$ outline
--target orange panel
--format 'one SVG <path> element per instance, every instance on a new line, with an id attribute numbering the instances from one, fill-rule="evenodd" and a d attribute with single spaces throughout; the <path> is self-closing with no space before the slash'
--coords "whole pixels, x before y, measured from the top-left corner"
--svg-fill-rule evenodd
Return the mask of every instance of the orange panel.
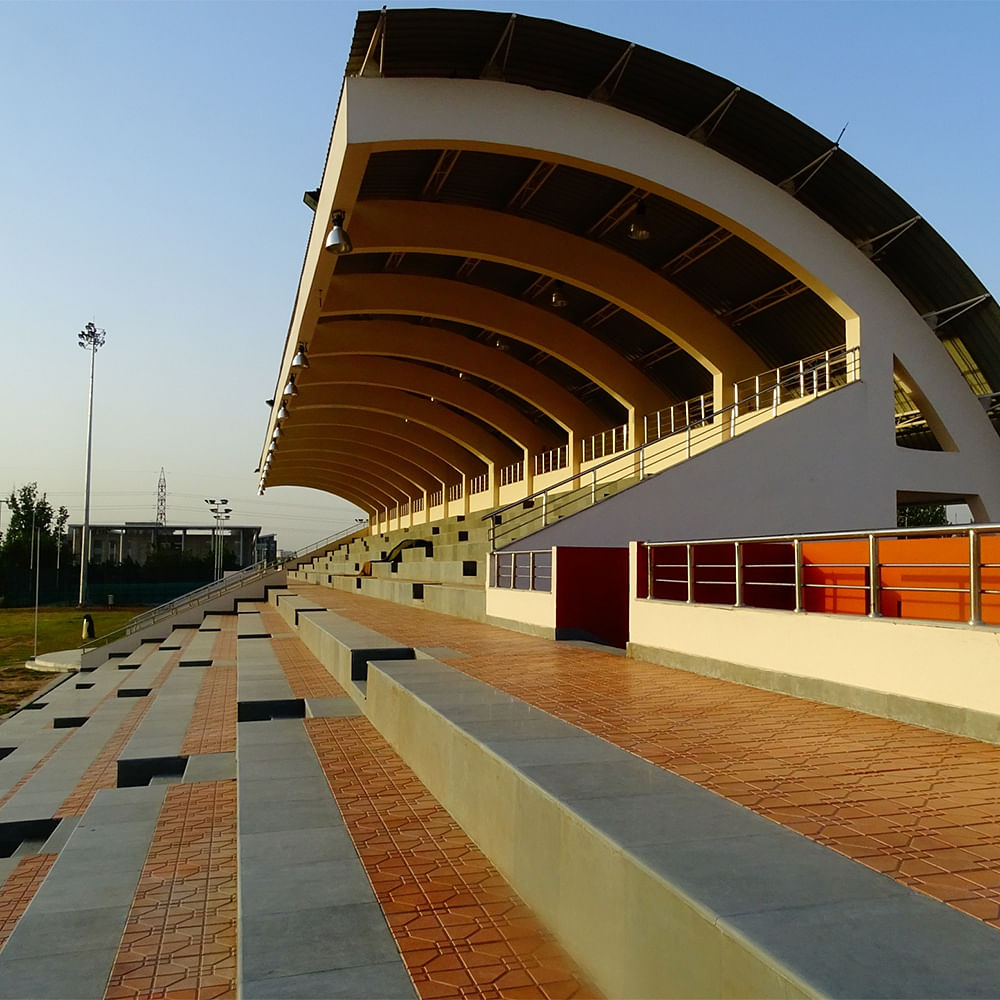
<path id="1" fill-rule="evenodd" d="M 803 576 L 805 587 L 804 606 L 807 611 L 831 613 L 867 614 L 867 590 L 837 589 L 841 587 L 863 587 L 867 581 L 868 543 L 864 540 L 818 541 L 804 542 L 802 546 Z"/>
<path id="2" fill-rule="evenodd" d="M 881 572 L 882 593 L 880 603 L 882 614 L 887 617 L 948 621 L 967 621 L 969 616 L 968 540 L 963 538 L 906 538 L 883 540 L 879 546 L 879 558 L 883 566 Z M 884 565 L 896 563 L 922 564 L 917 566 L 902 566 Z M 911 587 L 929 589 L 917 591 L 903 589 Z"/>

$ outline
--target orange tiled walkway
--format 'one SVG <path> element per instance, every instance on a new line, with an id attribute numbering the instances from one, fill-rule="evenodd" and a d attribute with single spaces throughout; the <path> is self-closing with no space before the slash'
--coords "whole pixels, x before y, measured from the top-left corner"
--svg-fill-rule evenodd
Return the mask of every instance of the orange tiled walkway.
<path id="1" fill-rule="evenodd" d="M 581 978 L 555 943 L 496 870 L 366 719 L 356 718 L 306 719 L 307 730 L 421 1000 L 449 997 L 550 1000 L 599 996 Z"/>
<path id="2" fill-rule="evenodd" d="M 899 881 L 1000 928 L 1000 747 L 600 652 L 547 641 L 479 623 L 313 585 L 295 584 L 293 590 L 406 644 L 416 646 L 447 646 L 467 655 L 450 661 L 450 665 L 716 792 Z"/>
<path id="3" fill-rule="evenodd" d="M 167 792 L 105 996 L 109 1000 L 213 1000 L 235 996 L 237 919 L 236 781 L 173 784 Z"/>
<path id="4" fill-rule="evenodd" d="M 54 854 L 38 854 L 24 857 L 3 883 L 0 893 L 0 949 L 4 945 L 54 863 L 58 855 Z"/>
<path id="5" fill-rule="evenodd" d="M 224 616 L 212 652 L 213 665 L 205 670 L 192 715 L 180 752 L 185 755 L 227 752 L 235 752 L 236 746 L 237 696 L 236 639 L 237 633 L 235 616 Z"/>
<path id="6" fill-rule="evenodd" d="M 260 612 L 263 625 L 272 635 L 272 647 L 282 666 L 294 698 L 345 697 L 346 693 L 306 647 L 279 613 L 269 605 L 261 603 L 255 606 Z"/>

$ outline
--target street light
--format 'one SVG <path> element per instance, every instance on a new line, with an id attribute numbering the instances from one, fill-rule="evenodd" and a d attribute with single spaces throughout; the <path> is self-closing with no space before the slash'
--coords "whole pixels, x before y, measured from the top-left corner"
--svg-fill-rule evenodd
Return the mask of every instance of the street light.
<path id="1" fill-rule="evenodd" d="M 88 406 L 88 425 L 84 519 L 81 540 L 80 566 L 79 607 L 85 606 L 87 595 L 87 575 L 89 552 L 89 525 L 91 473 L 93 400 L 95 358 L 97 350 L 106 343 L 106 331 L 99 329 L 90 321 L 78 335 L 79 346 L 90 351 L 90 372 Z"/>
<path id="2" fill-rule="evenodd" d="M 232 509 L 224 506 L 230 502 L 226 498 L 218 499 L 212 499 L 206 498 L 205 500 L 215 520 L 212 532 L 213 568 L 214 580 L 222 579 L 223 551 L 223 527 L 222 522 L 229 519 Z"/>

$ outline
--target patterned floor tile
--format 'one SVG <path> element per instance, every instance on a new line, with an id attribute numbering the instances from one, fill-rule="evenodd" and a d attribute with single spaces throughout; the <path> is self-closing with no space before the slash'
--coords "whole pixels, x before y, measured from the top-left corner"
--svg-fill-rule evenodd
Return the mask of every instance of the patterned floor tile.
<path id="1" fill-rule="evenodd" d="M 295 583 L 293 591 L 412 647 L 445 645 L 466 655 L 450 661 L 450 665 L 690 780 L 695 781 L 870 867 L 1000 927 L 1000 747 L 652 664 L 549 641 L 471 621 L 323 587 Z"/>
<path id="2" fill-rule="evenodd" d="M 105 995 L 107 1000 L 165 1000 L 230 998 L 236 996 L 237 876 L 236 781 L 173 784 L 167 792 Z"/>
<path id="3" fill-rule="evenodd" d="M 414 984 L 422 999 L 453 997 L 505 1000 L 521 996 L 539 998 L 598 997 L 503 878 L 365 718 L 306 719 L 306 727 Z"/>

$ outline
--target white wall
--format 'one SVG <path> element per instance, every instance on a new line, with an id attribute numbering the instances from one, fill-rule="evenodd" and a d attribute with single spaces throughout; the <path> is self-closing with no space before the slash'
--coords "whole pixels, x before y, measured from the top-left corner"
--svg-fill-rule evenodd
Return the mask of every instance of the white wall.
<path id="1" fill-rule="evenodd" d="M 745 460 L 740 471 L 752 473 L 748 502 L 739 501 L 743 483 L 734 475 L 729 487 L 730 512 L 742 527 L 713 533 L 738 534 L 747 530 L 744 512 L 784 503 L 781 492 L 803 491 L 790 516 L 818 507 L 808 527 L 885 526 L 897 491 L 914 490 L 973 494 L 983 498 L 977 514 L 982 519 L 1000 519 L 1000 443 L 967 384 L 937 338 L 885 274 L 848 241 L 789 194 L 708 147 L 603 104 L 492 81 L 354 78 L 347 80 L 348 142 L 368 149 L 441 148 L 503 151 L 584 167 L 657 192 L 721 224 L 771 256 L 820 295 L 844 318 L 848 344 L 860 344 L 862 374 L 867 387 L 852 394 L 853 413 L 827 409 L 845 423 L 837 428 L 845 440 L 834 446 L 823 468 L 813 455 L 789 455 L 829 446 L 836 433 L 828 427 L 817 442 L 805 435 L 775 438 L 790 474 L 766 488 Z M 918 383 L 960 450 L 948 455 L 899 449 L 894 445 L 892 361 L 895 355 Z M 821 482 L 827 481 L 842 498 L 850 487 L 857 496 L 834 523 L 837 509 L 823 497 Z M 802 530 L 801 520 L 777 525 L 773 517 L 766 522 L 783 531 Z M 717 515 L 725 512 L 713 495 L 705 500 Z M 762 522 L 748 527 L 753 533 L 769 530 Z M 875 489 L 871 505 L 859 494 Z M 803 410 L 814 416 L 815 403 Z M 781 471 L 771 459 L 768 470 Z M 839 464 L 840 477 L 830 473 Z"/>
<path id="2" fill-rule="evenodd" d="M 545 548 L 555 545 L 622 546 L 635 539 L 654 541 L 796 533 L 895 526 L 896 489 L 863 445 L 866 426 L 865 406 L 869 390 L 864 383 L 855 383 L 720 445 L 576 515 L 513 544 L 511 548 Z"/>

